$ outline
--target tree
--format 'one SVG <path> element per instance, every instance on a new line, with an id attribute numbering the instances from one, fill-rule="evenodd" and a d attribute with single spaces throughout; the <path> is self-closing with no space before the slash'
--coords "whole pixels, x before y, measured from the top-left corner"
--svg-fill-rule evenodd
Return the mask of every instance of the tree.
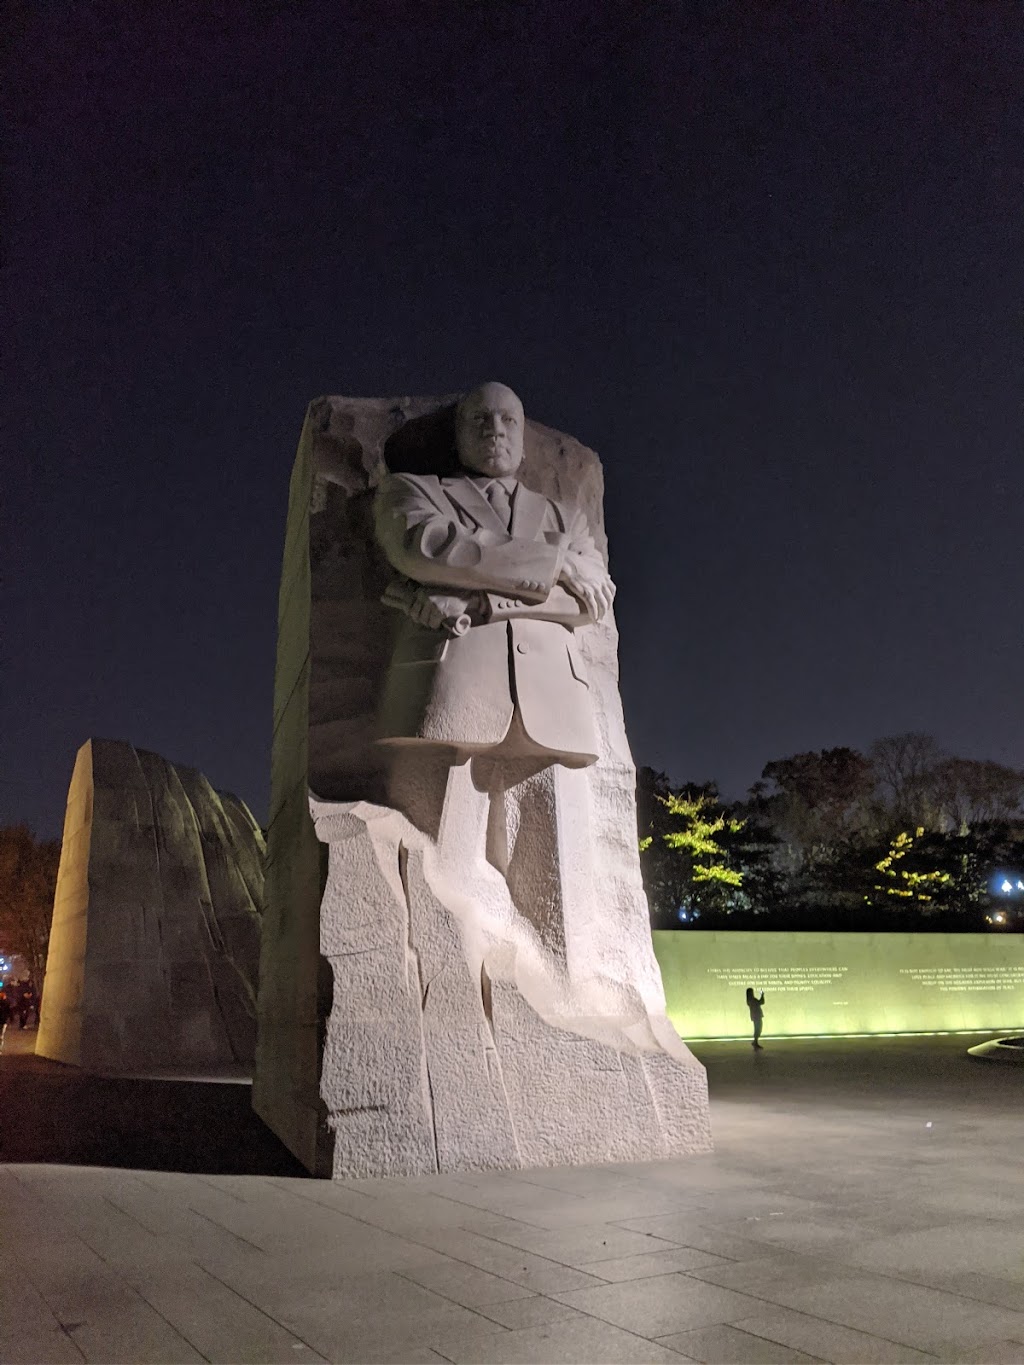
<path id="1" fill-rule="evenodd" d="M 37 840 L 25 824 L 0 828 L 0 949 L 7 955 L 20 955 L 28 963 L 36 989 L 41 989 L 45 969 L 60 853 L 60 842 Z"/>
<path id="2" fill-rule="evenodd" d="M 913 834 L 903 830 L 894 837 L 886 853 L 874 867 L 879 877 L 874 889 L 883 902 L 888 898 L 900 902 L 912 902 L 926 914 L 941 907 L 954 883 L 953 874 L 947 869 L 936 865 L 935 837 L 928 841 L 923 827 L 917 827 Z"/>
<path id="3" fill-rule="evenodd" d="M 950 757 L 938 764 L 933 774 L 933 800 L 944 828 L 963 834 L 974 827 L 988 822 L 1007 821 L 1019 814 L 1024 796 L 1024 773 L 989 760 L 976 760 Z"/>
<path id="4" fill-rule="evenodd" d="M 799 753 L 767 763 L 747 802 L 723 806 L 713 783 L 673 788 L 665 774 L 642 769 L 638 789 L 643 872 L 655 925 L 676 927 L 678 908 L 771 916 L 778 925 L 861 927 L 866 919 L 911 927 L 921 915 L 982 924 L 993 903 L 993 885 L 1012 876 L 1012 906 L 1024 912 L 1024 772 L 987 760 L 964 759 L 945 753 L 931 736 L 914 732 L 878 739 L 866 754 L 844 747 Z"/>
<path id="5" fill-rule="evenodd" d="M 909 732 L 875 740 L 869 751 L 870 763 L 874 774 L 876 793 L 883 811 L 894 829 L 901 830 L 918 827 L 937 828 L 940 821 L 936 785 L 936 773 L 948 759 L 933 737 L 919 732 Z"/>
<path id="6" fill-rule="evenodd" d="M 637 806 L 642 875 L 647 894 L 652 924 L 661 928 L 676 927 L 678 907 L 684 903 L 689 886 L 684 861 L 674 857 L 664 841 L 664 835 L 671 827 L 666 801 L 671 791 L 669 779 L 665 773 L 646 767 L 639 770 L 637 776 Z"/>
<path id="7" fill-rule="evenodd" d="M 874 784 L 871 764 L 861 753 L 849 748 L 840 748 L 802 753 L 766 764 L 760 781 L 753 790 L 754 797 L 764 800 L 781 835 L 796 843 L 811 857 L 816 845 L 832 845 L 837 838 L 862 829 L 869 823 L 869 801 Z"/>
<path id="8" fill-rule="evenodd" d="M 853 849 L 872 827 L 871 795 L 875 785 L 871 764 L 864 755 L 845 746 L 828 750 L 804 752 L 767 764 L 751 793 L 751 806 L 780 840 L 779 872 L 788 884 L 790 904 L 841 904 L 857 897 L 845 883 L 844 872 Z"/>
<path id="9" fill-rule="evenodd" d="M 728 852 L 717 840 L 724 834 L 738 834 L 745 822 L 728 816 L 718 800 L 716 791 L 705 791 L 692 794 L 669 794 L 665 801 L 669 815 L 679 822 L 678 827 L 665 833 L 663 839 L 668 848 L 684 854 L 689 859 L 689 874 L 694 886 L 704 884 L 738 888 L 743 880 L 741 871 L 728 865 Z"/>
<path id="10" fill-rule="evenodd" d="M 714 784 L 693 784 L 672 790 L 665 774 L 644 768 L 638 776 L 638 815 L 640 823 L 641 863 L 655 925 L 675 925 L 679 910 L 732 909 L 743 880 L 743 872 L 734 855 L 734 845 L 746 822 L 734 815 L 721 802 Z"/>
<path id="11" fill-rule="evenodd" d="M 918 827 L 928 830 L 957 831 L 962 834 L 984 822 L 1009 820 L 1019 814 L 1024 800 L 1024 773 L 993 761 L 962 758 L 946 754 L 931 736 L 913 732 L 876 740 L 869 753 L 876 783 L 876 796 L 882 816 L 893 832 Z"/>

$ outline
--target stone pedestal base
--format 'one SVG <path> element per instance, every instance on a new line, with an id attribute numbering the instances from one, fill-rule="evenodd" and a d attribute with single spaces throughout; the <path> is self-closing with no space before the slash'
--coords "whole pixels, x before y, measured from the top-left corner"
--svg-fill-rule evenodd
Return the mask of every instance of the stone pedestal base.
<path id="1" fill-rule="evenodd" d="M 521 944 L 510 943 L 506 923 L 501 941 L 465 931 L 457 911 L 475 874 L 470 866 L 449 908 L 423 837 L 402 815 L 367 803 L 313 804 L 318 836 L 331 847 L 328 879 L 321 910 L 321 952 L 333 972 L 333 1000 L 324 1045 L 320 1091 L 334 1140 L 332 1172 L 335 1178 L 655 1159 L 702 1152 L 710 1148 L 706 1074 L 663 1015 L 628 984 L 604 977 L 580 980 L 539 967 L 526 927 Z"/>

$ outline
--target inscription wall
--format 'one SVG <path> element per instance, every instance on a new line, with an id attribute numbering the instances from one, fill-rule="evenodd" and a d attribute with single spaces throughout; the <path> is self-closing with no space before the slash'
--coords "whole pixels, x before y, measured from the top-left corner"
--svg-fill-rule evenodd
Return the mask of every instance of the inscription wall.
<path id="1" fill-rule="evenodd" d="M 787 933 L 783 932 L 656 931 L 653 935 L 672 1022 L 685 1039 L 741 1036 L 751 1031 L 744 993 L 748 986 L 765 993 L 764 1035 L 924 1032 L 954 1030 L 1013 1030 L 1024 1027 L 1024 935 L 1002 933 L 978 934 Z"/>

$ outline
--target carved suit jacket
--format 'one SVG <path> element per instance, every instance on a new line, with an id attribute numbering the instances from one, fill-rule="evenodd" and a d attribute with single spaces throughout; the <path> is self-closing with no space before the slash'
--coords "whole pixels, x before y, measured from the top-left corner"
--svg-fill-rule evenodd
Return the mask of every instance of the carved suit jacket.
<path id="1" fill-rule="evenodd" d="M 529 742 L 563 760 L 580 765 L 596 761 L 598 751 L 588 682 L 572 632 L 592 622 L 583 604 L 557 582 L 569 547 L 602 564 L 583 515 L 517 483 L 511 496 L 511 521 L 507 529 L 475 481 L 465 474 L 447 478 L 399 474 L 387 476 L 378 490 L 374 509 L 377 540 L 396 572 L 434 592 L 467 599 L 473 624 L 464 635 L 451 638 L 445 631 L 425 628 L 404 616 L 399 626 L 380 719 L 381 739 L 391 743 L 430 741 L 477 752 L 505 739 L 516 707 Z"/>

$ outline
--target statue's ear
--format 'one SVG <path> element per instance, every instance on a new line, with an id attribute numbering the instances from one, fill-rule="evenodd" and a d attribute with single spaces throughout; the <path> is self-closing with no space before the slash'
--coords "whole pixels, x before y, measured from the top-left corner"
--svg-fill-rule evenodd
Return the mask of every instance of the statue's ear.
<path id="1" fill-rule="evenodd" d="M 455 442 L 455 404 L 449 404 L 433 412 L 409 420 L 389 437 L 384 446 L 384 458 L 389 472 L 423 475 L 449 476 L 458 472 L 459 468 Z"/>

